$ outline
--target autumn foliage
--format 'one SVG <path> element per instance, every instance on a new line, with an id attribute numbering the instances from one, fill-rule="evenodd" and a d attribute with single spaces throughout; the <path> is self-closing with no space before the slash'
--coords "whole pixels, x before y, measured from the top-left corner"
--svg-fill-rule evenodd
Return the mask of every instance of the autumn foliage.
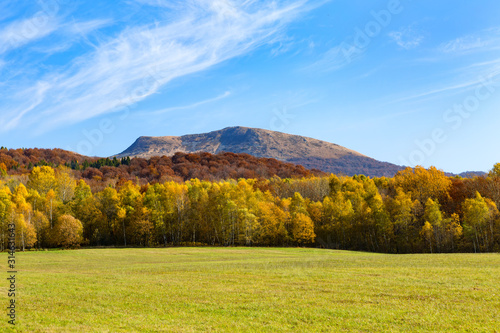
<path id="1" fill-rule="evenodd" d="M 177 153 L 173 156 L 152 157 L 148 159 L 138 158 L 91 158 L 60 149 L 0 149 L 0 177 L 5 174 L 21 176 L 30 174 L 35 166 L 49 166 L 55 168 L 62 166 L 72 169 L 75 178 L 84 178 L 94 188 L 102 188 L 111 184 L 122 183 L 130 180 L 134 182 L 138 180 L 141 185 L 149 183 L 171 181 L 184 181 L 195 178 L 212 181 L 228 179 L 249 178 L 268 178 L 276 175 L 282 178 L 297 177 L 306 177 L 312 175 L 327 175 L 323 172 L 316 170 L 311 171 L 299 165 L 283 162 L 270 158 L 259 158 L 246 154 L 224 153 L 215 155 L 201 152 L 192 154 L 182 153 Z"/>
<path id="2" fill-rule="evenodd" d="M 396 253 L 439 252 L 480 252 L 500 250 L 500 173 L 498 164 L 488 176 L 469 179 L 447 176 L 437 169 L 407 168 L 392 178 L 370 178 L 362 175 L 353 177 L 313 175 L 307 170 L 270 160 L 265 164 L 262 160 L 235 154 L 212 155 L 201 154 L 177 154 L 171 158 L 137 159 L 112 162 L 95 160 L 91 163 L 104 163 L 99 167 L 80 167 L 86 160 L 67 166 L 33 165 L 31 169 L 9 169 L 9 161 L 2 162 L 6 167 L 0 182 L 0 242 L 3 251 L 7 244 L 7 224 L 16 223 L 16 242 L 20 249 L 56 247 L 101 246 L 171 246 L 194 245 L 243 246 L 318 246 L 328 248 Z M 242 177 L 249 170 L 260 173 Z"/>

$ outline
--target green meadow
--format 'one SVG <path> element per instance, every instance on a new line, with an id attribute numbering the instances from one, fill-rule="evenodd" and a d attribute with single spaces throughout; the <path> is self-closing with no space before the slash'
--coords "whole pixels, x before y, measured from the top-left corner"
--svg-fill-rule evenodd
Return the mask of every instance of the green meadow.
<path id="1" fill-rule="evenodd" d="M 17 322 L 14 328 L 9 324 L 5 309 L 0 324 L 0 332 L 15 332 L 407 332 L 500 332 L 500 254 L 422 254 L 396 255 L 300 248 L 201 248 L 129 249 L 88 249 L 64 251 L 17 252 Z M 8 306 L 7 256 L 5 252 L 0 266 L 2 270 L 1 297 L 3 309 Z"/>

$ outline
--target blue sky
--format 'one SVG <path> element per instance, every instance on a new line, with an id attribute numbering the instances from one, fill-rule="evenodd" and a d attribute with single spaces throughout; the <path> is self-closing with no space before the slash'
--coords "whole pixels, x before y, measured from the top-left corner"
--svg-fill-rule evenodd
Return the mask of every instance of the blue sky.
<path id="1" fill-rule="evenodd" d="M 489 170 L 500 158 L 500 150 L 495 148 L 500 141 L 500 20 L 500 1 L 416 1 L 403 0 L 373 1 L 350 1 L 165 0 L 91 1 L 41 0 L 34 1 L 5 1 L 0 3 L 0 144 L 10 148 L 31 147 L 69 149 L 86 155 L 107 156 L 123 151 L 139 136 L 179 135 L 206 132 L 236 125 L 263 128 L 312 137 L 336 143 L 377 159 L 398 164 L 435 166 L 446 171 Z"/>

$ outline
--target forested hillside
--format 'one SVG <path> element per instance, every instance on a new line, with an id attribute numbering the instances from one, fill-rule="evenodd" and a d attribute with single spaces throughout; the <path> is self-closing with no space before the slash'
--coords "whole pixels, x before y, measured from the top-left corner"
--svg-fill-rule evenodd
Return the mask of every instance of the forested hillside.
<path id="1" fill-rule="evenodd" d="M 142 185 L 155 182 L 164 182 L 168 180 L 183 181 L 195 178 L 214 181 L 232 178 L 268 178 L 276 175 L 283 178 L 296 177 L 306 177 L 312 175 L 327 175 L 319 170 L 308 170 L 299 165 L 282 162 L 272 158 L 259 158 L 246 154 L 224 153 L 215 154 L 203 153 L 177 153 L 170 157 L 133 158 L 127 157 L 119 158 L 107 158 L 87 157 L 59 149 L 8 149 L 2 148 L 0 152 L 0 167 L 10 175 L 27 176 L 35 166 L 46 166 L 55 167 L 64 166 L 73 170 L 72 174 L 77 179 L 83 178 L 93 189 L 101 188 L 130 180 Z"/>
<path id="2" fill-rule="evenodd" d="M 0 242 L 3 250 L 7 245 L 8 224 L 15 224 L 17 246 L 22 249 L 33 248 L 91 246 L 174 246 L 184 245 L 308 246 L 395 253 L 440 252 L 469 252 L 500 251 L 500 215 L 497 207 L 500 203 L 500 163 L 485 177 L 477 177 L 472 179 L 452 178 L 433 168 L 427 170 L 419 167 L 402 171 L 393 178 L 383 178 L 324 176 L 311 176 L 299 178 L 282 178 L 275 176 L 265 179 L 232 179 L 211 181 L 194 179 L 184 181 L 180 179 L 141 184 L 141 179 L 103 182 L 95 176 L 91 179 L 81 178 L 86 172 L 66 167 L 36 166 L 28 173 L 8 175 L 3 164 L 0 185 Z M 94 186 L 101 181 L 102 186 Z"/>

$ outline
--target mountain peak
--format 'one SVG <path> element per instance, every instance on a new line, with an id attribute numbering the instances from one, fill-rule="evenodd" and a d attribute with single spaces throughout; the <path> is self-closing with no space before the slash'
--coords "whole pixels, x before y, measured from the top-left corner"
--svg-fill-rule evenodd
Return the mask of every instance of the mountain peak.
<path id="1" fill-rule="evenodd" d="M 372 176 L 393 175 L 402 168 L 392 164 L 377 161 L 350 149 L 331 143 L 312 138 L 263 129 L 235 126 L 207 133 L 178 136 L 163 136 L 159 137 L 141 136 L 127 149 L 116 156 L 121 157 L 127 156 L 148 158 L 154 156 L 164 155 L 171 156 L 177 152 L 192 153 L 201 151 L 215 154 L 223 152 L 246 153 L 258 157 L 273 158 L 278 160 L 300 164 L 308 168 L 314 168 L 329 172 L 349 174 L 364 174 Z"/>

